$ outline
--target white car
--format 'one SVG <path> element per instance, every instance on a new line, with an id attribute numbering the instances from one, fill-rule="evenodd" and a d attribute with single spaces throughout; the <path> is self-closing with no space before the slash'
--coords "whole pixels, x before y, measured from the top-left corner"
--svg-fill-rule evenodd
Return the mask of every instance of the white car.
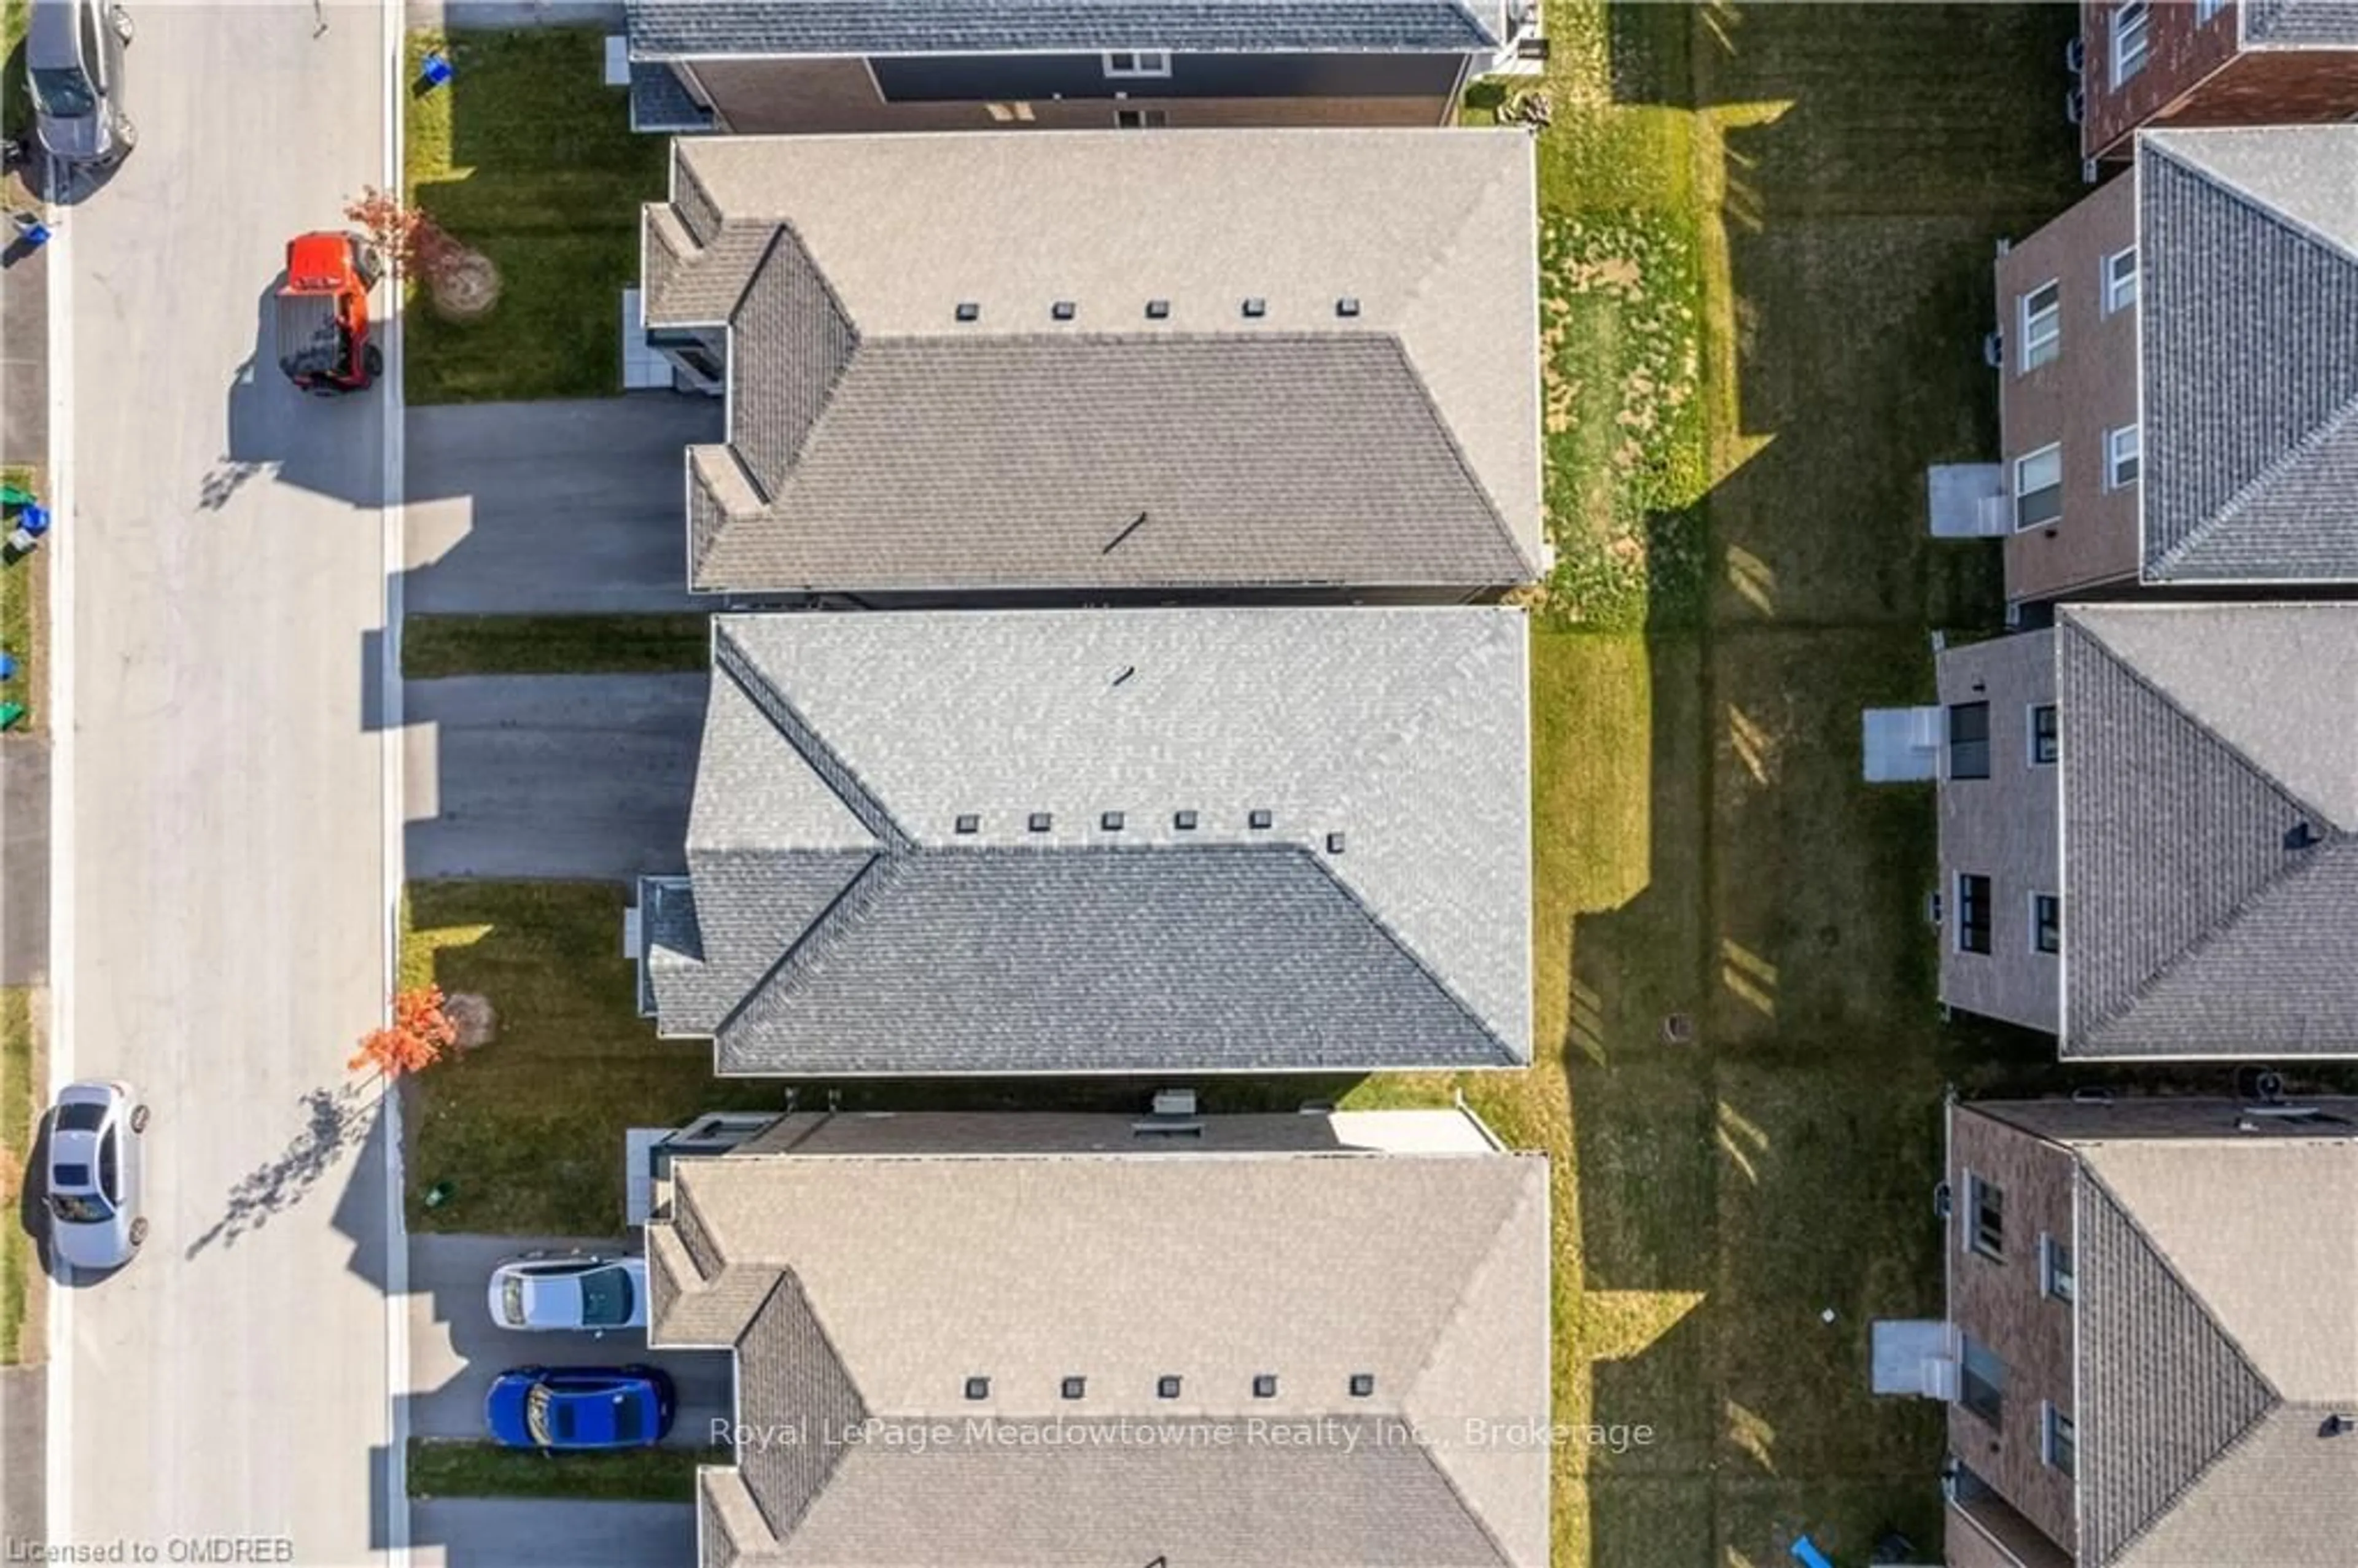
<path id="1" fill-rule="evenodd" d="M 499 1264 L 489 1280 L 488 1304 L 492 1319 L 502 1327 L 518 1330 L 565 1330 L 600 1333 L 610 1329 L 644 1328 L 646 1322 L 646 1266 L 644 1257 L 590 1254 L 551 1255 L 535 1253 Z"/>
<path id="2" fill-rule="evenodd" d="M 46 1198 L 53 1252 L 59 1260 L 79 1269 L 104 1271 L 128 1262 L 146 1238 L 149 1224 L 140 1213 L 145 1132 L 150 1114 L 129 1085 L 119 1081 L 96 1080 L 73 1083 L 61 1091 L 51 1115 Z"/>

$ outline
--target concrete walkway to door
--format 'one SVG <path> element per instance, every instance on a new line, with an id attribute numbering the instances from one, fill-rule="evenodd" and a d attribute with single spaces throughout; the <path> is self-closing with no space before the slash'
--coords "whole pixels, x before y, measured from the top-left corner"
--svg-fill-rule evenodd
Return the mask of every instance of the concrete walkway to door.
<path id="1" fill-rule="evenodd" d="M 663 393 L 642 393 L 610 399 L 416 407 L 406 413 L 406 612 L 412 614 L 534 614 L 698 611 L 714 606 L 686 590 L 686 447 L 721 440 L 723 414 L 719 400 Z"/>

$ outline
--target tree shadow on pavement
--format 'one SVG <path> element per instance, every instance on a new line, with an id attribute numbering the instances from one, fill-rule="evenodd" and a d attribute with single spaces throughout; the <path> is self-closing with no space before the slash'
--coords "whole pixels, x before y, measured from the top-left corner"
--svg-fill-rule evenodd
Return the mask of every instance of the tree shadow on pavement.
<path id="1" fill-rule="evenodd" d="M 299 1098 L 304 1124 L 279 1155 L 241 1178 L 231 1190 L 221 1218 L 185 1249 L 184 1257 L 191 1259 L 216 1243 L 225 1248 L 296 1206 L 353 1150 L 362 1142 L 374 1121 L 380 1098 L 370 1083 L 355 1080 L 334 1088 L 318 1087 Z"/>

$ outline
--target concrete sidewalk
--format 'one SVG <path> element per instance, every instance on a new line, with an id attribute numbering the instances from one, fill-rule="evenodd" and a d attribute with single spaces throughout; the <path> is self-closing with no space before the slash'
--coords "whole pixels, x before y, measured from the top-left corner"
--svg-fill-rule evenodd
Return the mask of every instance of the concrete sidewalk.
<path id="1" fill-rule="evenodd" d="M 46 1371 L 40 1367 L 0 1368 L 0 1539 L 10 1542 L 46 1541 Z M 15 1224 L 16 1217 L 9 1215 L 5 1222 Z"/>

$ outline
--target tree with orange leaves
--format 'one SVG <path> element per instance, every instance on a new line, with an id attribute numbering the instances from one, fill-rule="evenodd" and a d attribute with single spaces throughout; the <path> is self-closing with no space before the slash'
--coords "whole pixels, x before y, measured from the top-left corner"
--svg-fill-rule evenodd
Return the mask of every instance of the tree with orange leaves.
<path id="1" fill-rule="evenodd" d="M 367 1034 L 347 1066 L 353 1069 L 371 1065 L 390 1080 L 431 1065 L 457 1040 L 457 1026 L 446 1016 L 444 994 L 438 986 L 431 984 L 403 990 L 395 999 L 393 1023 Z"/>

